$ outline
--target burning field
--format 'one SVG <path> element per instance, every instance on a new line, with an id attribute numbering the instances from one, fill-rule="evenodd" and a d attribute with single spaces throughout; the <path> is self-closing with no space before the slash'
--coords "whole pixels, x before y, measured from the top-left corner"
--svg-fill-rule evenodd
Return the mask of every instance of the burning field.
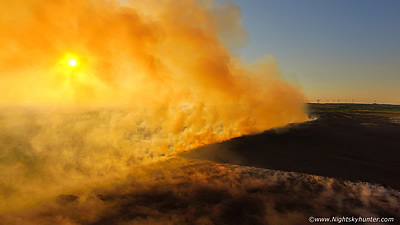
<path id="1" fill-rule="evenodd" d="M 374 216 L 383 217 L 394 217 L 400 213 L 399 203 L 400 193 L 394 190 L 366 183 L 353 182 L 292 172 L 285 172 L 227 164 L 219 164 L 208 161 L 173 158 L 152 165 L 133 168 L 129 178 L 123 183 L 109 187 L 97 188 L 85 193 L 71 193 L 64 195 L 60 195 L 52 202 L 38 206 L 28 211 L 8 214 L 0 218 L 4 224 L 158 224 L 309 224 L 308 217 L 315 216 L 350 215 L 368 217 Z"/>
<path id="2" fill-rule="evenodd" d="M 184 158 L 178 154 L 207 145 L 245 135 L 256 134 L 269 129 L 309 120 L 301 88 L 284 80 L 273 57 L 268 55 L 252 64 L 245 64 L 235 53 L 246 41 L 246 34 L 241 26 L 240 12 L 236 4 L 194 0 L 172 1 L 62 0 L 58 1 L 42 0 L 7 1 L 0 0 L 0 31 L 5 34 L 0 36 L 0 193 L 0 224 L 286 224 L 291 223 L 306 224 L 309 216 L 355 215 L 370 216 L 391 216 L 399 214 L 399 192 L 393 189 L 367 183 L 353 182 L 305 174 L 214 162 L 202 159 Z"/>

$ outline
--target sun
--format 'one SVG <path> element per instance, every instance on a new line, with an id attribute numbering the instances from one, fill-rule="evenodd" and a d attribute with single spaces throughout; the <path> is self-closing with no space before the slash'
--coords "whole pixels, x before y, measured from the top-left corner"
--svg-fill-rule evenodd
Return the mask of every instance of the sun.
<path id="1" fill-rule="evenodd" d="M 74 59 L 69 59 L 68 64 L 73 67 L 75 67 L 77 65 L 77 61 Z"/>

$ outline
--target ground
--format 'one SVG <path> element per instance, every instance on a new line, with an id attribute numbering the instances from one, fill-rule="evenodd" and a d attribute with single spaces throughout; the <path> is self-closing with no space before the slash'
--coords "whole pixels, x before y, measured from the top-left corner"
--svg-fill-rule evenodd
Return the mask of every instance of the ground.
<path id="1" fill-rule="evenodd" d="M 0 215 L 0 224 L 165 224 L 311 224 L 307 221 L 310 216 L 317 217 L 348 216 L 361 217 L 393 217 L 397 224 L 400 220 L 400 184 L 398 180 L 400 173 L 400 141 L 399 107 L 383 105 L 339 105 L 311 104 L 309 112 L 313 120 L 302 124 L 295 124 L 254 135 L 246 136 L 207 146 L 169 158 L 163 161 L 134 168 L 130 176 L 122 182 L 104 185 L 85 193 L 64 193 L 53 200 L 22 211 Z"/>
<path id="2" fill-rule="evenodd" d="M 202 147 L 196 150 L 184 154 L 185 157 L 211 160 L 217 162 L 229 163 L 278 170 L 298 172 L 357 181 L 363 181 L 375 183 L 394 188 L 400 189 L 400 140 L 400 106 L 382 105 L 322 104 L 310 104 L 310 118 L 316 118 L 311 121 L 300 124 L 293 124 L 286 127 L 267 131 L 260 134 L 236 138 L 225 142 Z"/>

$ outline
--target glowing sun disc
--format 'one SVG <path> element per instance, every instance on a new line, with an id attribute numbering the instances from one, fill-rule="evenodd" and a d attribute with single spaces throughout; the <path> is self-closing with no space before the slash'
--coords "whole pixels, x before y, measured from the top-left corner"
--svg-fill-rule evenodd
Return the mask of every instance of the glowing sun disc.
<path id="1" fill-rule="evenodd" d="M 70 59 L 68 62 L 69 65 L 73 67 L 77 65 L 77 61 L 74 59 Z"/>

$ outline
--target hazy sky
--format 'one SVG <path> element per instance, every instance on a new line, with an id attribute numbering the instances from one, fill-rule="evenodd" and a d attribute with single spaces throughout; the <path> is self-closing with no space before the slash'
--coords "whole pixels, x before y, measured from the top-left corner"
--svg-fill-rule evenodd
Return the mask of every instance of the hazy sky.
<path id="1" fill-rule="evenodd" d="M 244 28 L 249 32 L 249 44 L 239 52 L 245 59 L 252 60 L 268 53 L 276 57 L 285 76 L 290 80 L 297 79 L 304 89 L 309 100 L 323 99 L 322 101 L 336 99 L 362 102 L 395 103 L 400 104 L 400 1 L 394 0 L 353 0 L 349 1 L 341 0 L 304 0 L 300 1 L 276 0 L 234 0 L 241 8 Z"/>

